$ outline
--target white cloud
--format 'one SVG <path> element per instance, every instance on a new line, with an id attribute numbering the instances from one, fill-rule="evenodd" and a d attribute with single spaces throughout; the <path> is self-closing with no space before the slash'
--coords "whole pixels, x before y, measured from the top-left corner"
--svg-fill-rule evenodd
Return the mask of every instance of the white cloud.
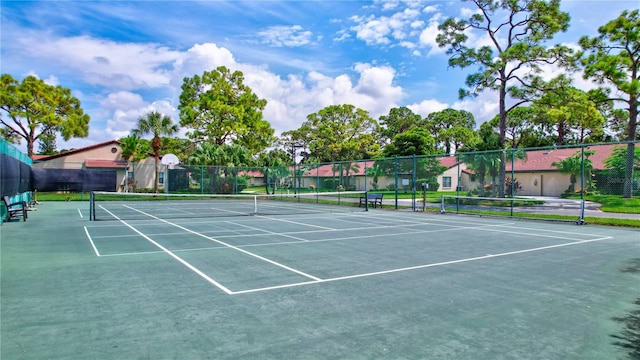
<path id="1" fill-rule="evenodd" d="M 145 101 L 141 95 L 135 93 L 124 91 L 119 91 L 110 94 L 100 102 L 102 109 L 109 114 L 105 124 L 104 133 L 111 138 L 116 139 L 130 135 L 131 130 L 135 127 L 139 118 L 150 112 L 155 111 L 171 117 L 175 123 L 179 123 L 177 111 L 168 101 L 164 100 L 155 101 L 151 103 Z"/>
<path id="2" fill-rule="evenodd" d="M 474 9 L 463 7 L 460 11 L 460 16 L 461 14 L 462 18 L 467 19 L 476 14 L 481 13 L 480 9 Z"/>
<path id="3" fill-rule="evenodd" d="M 440 23 L 442 16 L 441 14 L 436 14 L 430 18 L 428 26 L 422 30 L 419 37 L 419 41 L 420 45 L 429 49 L 427 56 L 446 53 L 446 48 L 440 48 L 436 40 L 437 36 L 439 32 L 438 27 Z"/>
<path id="4" fill-rule="evenodd" d="M 272 26 L 263 31 L 258 32 L 258 36 L 262 39 L 262 43 L 277 47 L 296 47 L 305 45 L 311 42 L 313 34 L 311 31 L 306 31 L 299 25 L 294 25 L 292 26 Z"/>
<path id="5" fill-rule="evenodd" d="M 437 12 L 439 10 L 439 6 L 435 5 L 429 5 L 424 8 L 423 8 L 422 12 L 425 13 L 430 13 Z"/>
<path id="6" fill-rule="evenodd" d="M 410 30 L 415 29 L 423 23 L 419 18 L 421 12 L 411 7 L 407 7 L 402 11 L 396 13 L 389 17 L 385 16 L 376 17 L 374 14 L 367 17 L 354 16 L 350 19 L 357 24 L 350 29 L 355 32 L 357 38 L 363 40 L 369 45 L 389 45 L 392 41 L 405 39 L 411 34 Z"/>
<path id="7" fill-rule="evenodd" d="M 449 105 L 434 99 L 427 99 L 429 100 L 424 100 L 419 103 L 407 105 L 407 107 L 415 113 L 420 115 L 425 118 L 429 113 L 440 111 L 445 109 L 449 107 Z"/>
<path id="8" fill-rule="evenodd" d="M 108 40 L 97 39 L 86 36 L 66 37 L 54 38 L 41 33 L 36 37 L 26 36 L 18 40 L 24 45 L 24 50 L 28 56 L 40 59 L 77 73 L 89 84 L 113 87 L 130 90 L 167 85 L 169 80 L 166 64 L 178 59 L 180 53 L 154 44 L 139 44 L 129 43 L 123 44 Z"/>
<path id="9" fill-rule="evenodd" d="M 496 92 L 488 91 L 484 91 L 474 98 L 468 98 L 454 102 L 451 107 L 457 110 L 465 110 L 471 112 L 474 116 L 477 128 L 484 122 L 491 120 L 495 115 L 499 113 L 498 95 Z"/>
<path id="10" fill-rule="evenodd" d="M 265 98 L 268 102 L 264 112 L 264 118 L 268 120 L 278 133 L 288 130 L 297 129 L 306 119 L 307 115 L 314 113 L 329 105 L 350 104 L 368 111 L 372 117 L 376 118 L 386 113 L 400 101 L 404 95 L 401 88 L 393 85 L 395 70 L 389 67 L 366 64 L 355 64 L 354 71 L 359 75 L 355 85 L 347 74 L 330 77 L 318 72 L 310 72 L 305 79 L 291 74 L 286 80 L 264 70 L 257 72 L 245 72 L 246 84 L 250 86 L 258 96 Z"/>
<path id="11" fill-rule="evenodd" d="M 389 44 L 390 40 L 386 37 L 390 34 L 391 30 L 388 23 L 388 18 L 378 19 L 371 17 L 354 26 L 350 29 L 356 32 L 356 37 L 364 41 L 369 45 Z"/>
<path id="12" fill-rule="evenodd" d="M 104 109 L 112 111 L 124 107 L 126 108 L 139 107 L 146 105 L 146 104 L 141 95 L 134 93 L 126 91 L 120 91 L 111 93 L 104 99 L 99 103 Z"/>

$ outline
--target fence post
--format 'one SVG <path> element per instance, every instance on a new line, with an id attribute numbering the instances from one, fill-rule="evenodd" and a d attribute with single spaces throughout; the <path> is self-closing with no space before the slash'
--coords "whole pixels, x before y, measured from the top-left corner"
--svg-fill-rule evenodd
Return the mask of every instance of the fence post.
<path id="1" fill-rule="evenodd" d="M 394 170 L 395 182 L 394 186 L 395 196 L 395 209 L 398 209 L 398 158 L 399 157 L 395 156 L 394 161 Z"/>
<path id="2" fill-rule="evenodd" d="M 580 225 L 586 223 L 584 222 L 585 200 L 584 198 L 585 188 L 585 145 L 581 145 L 581 187 L 580 196 L 581 202 L 580 217 L 576 223 Z"/>

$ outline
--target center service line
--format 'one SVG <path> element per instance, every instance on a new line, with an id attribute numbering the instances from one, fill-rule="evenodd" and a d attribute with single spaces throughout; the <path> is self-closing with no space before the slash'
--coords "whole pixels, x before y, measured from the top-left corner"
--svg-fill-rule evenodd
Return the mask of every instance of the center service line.
<path id="1" fill-rule="evenodd" d="M 224 242 L 197 232 L 179 225 L 160 218 L 129 206 L 125 205 L 123 206 L 140 213 L 163 222 L 167 224 L 181 229 L 192 234 L 199 236 L 227 247 L 264 261 L 276 266 L 280 267 L 316 281 L 321 281 L 322 279 L 311 275 L 277 262 L 245 250 L 233 245 Z"/>
<path id="2" fill-rule="evenodd" d="M 164 247 L 134 227 L 118 217 L 117 216 L 101 206 L 103 210 L 108 213 L 123 224 L 128 227 L 135 232 L 178 261 L 213 285 L 217 287 L 229 295 L 233 294 L 233 292 L 208 276 L 194 266 L 189 263 L 185 260 L 178 256 L 168 249 Z"/>

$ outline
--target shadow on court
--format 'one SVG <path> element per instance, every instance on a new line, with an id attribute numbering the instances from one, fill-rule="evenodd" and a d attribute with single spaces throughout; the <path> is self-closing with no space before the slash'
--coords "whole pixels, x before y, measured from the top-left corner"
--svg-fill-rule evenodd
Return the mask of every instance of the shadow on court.
<path id="1" fill-rule="evenodd" d="M 635 305 L 627 314 L 621 317 L 614 317 L 613 320 L 621 324 L 623 328 L 620 333 L 612 336 L 615 339 L 614 344 L 626 350 L 630 359 L 640 359 L 640 297 L 635 300 L 634 305 Z M 640 258 L 636 258 L 631 261 L 629 266 L 623 269 L 622 273 L 640 274 Z"/>

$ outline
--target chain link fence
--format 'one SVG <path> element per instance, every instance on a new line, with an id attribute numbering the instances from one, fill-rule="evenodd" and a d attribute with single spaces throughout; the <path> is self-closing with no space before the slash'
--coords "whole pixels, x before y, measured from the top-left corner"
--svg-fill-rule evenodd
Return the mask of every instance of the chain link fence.
<path id="1" fill-rule="evenodd" d="M 571 146 L 472 152 L 443 155 L 413 156 L 327 163 L 304 163 L 281 167 L 236 167 L 181 164 L 170 166 L 158 164 L 158 183 L 160 192 L 173 193 L 216 194 L 261 193 L 273 194 L 346 191 L 365 191 L 384 194 L 384 208 L 419 210 L 443 210 L 443 196 L 472 197 L 491 199 L 582 199 L 585 195 L 640 196 L 640 142 L 636 142 L 632 160 L 632 172 L 628 171 L 629 151 L 628 143 L 618 143 L 577 145 Z M 118 176 L 113 191 L 128 192 L 151 192 L 154 188 L 156 164 L 148 163 L 127 163 L 116 169 Z M 82 168 L 86 163 L 50 162 L 36 163 L 34 167 L 59 168 Z"/>

